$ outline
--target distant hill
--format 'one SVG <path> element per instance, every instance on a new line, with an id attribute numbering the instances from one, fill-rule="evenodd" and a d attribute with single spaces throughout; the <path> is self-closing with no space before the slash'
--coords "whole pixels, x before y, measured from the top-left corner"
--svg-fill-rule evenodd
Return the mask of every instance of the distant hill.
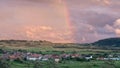
<path id="1" fill-rule="evenodd" d="M 49 41 L 43 40 L 36 41 L 30 40 L 0 40 L 0 46 L 5 46 L 18 47 L 39 47 L 44 46 L 42 47 L 47 46 L 52 46 L 62 48 L 64 47 L 65 49 L 65 47 L 78 45 L 79 44 L 69 43 L 53 43 Z"/>
<path id="2" fill-rule="evenodd" d="M 0 46 L 9 46 L 22 47 L 20 46 L 33 47 L 44 46 L 48 46 L 48 45 L 52 46 L 53 44 L 54 43 L 44 40 L 34 41 L 30 40 L 32 41 L 28 40 L 0 40 Z"/>
<path id="3" fill-rule="evenodd" d="M 92 45 L 105 46 L 109 46 L 120 47 L 120 37 L 118 38 L 109 38 L 100 40 L 93 43 L 92 44 Z"/>

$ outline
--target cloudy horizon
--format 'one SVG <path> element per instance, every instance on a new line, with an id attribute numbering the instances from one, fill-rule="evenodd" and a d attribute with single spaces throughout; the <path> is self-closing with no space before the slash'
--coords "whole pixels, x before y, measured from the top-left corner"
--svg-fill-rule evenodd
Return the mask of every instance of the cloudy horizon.
<path id="1" fill-rule="evenodd" d="M 96 41 L 100 39 L 115 37 L 120 37 L 120 1 L 118 0 L 0 0 L 0 39 L 3 40 L 7 39 L 26 40 L 46 40 L 54 42 L 60 42 L 65 43 L 69 42 L 74 43 L 87 43 Z"/>

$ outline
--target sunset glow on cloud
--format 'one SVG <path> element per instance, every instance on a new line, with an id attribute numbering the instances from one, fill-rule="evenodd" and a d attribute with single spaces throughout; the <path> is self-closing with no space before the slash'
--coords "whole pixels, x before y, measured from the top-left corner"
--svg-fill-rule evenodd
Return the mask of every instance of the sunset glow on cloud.
<path id="1" fill-rule="evenodd" d="M 0 39 L 16 39 L 35 40 L 46 40 L 54 42 L 76 42 L 80 43 L 93 42 L 100 39 L 112 37 L 119 37 L 120 35 L 120 1 L 118 0 L 0 0 Z"/>

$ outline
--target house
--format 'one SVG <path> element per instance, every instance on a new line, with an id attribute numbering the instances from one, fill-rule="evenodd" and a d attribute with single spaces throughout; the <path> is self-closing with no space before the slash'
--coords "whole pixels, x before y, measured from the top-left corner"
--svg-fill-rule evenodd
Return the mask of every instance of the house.
<path id="1" fill-rule="evenodd" d="M 104 60 L 104 58 L 102 57 L 98 57 L 100 58 L 96 58 L 96 60 Z"/>
<path id="2" fill-rule="evenodd" d="M 80 54 L 71 54 L 71 58 L 79 58 L 80 56 Z"/>
<path id="3" fill-rule="evenodd" d="M 120 60 L 120 58 L 104 58 L 104 60 L 113 60 L 117 61 Z"/>
<path id="4" fill-rule="evenodd" d="M 4 55 L 0 56 L 0 59 L 7 60 L 9 59 L 9 54 L 2 54 Z"/>
<path id="5" fill-rule="evenodd" d="M 8 54 L 10 55 L 8 56 L 10 61 L 15 61 L 13 60 L 19 59 L 23 60 L 25 57 L 25 53 L 19 52 L 13 52 L 12 54 Z"/>
<path id="6" fill-rule="evenodd" d="M 43 56 L 40 54 L 28 54 L 26 58 L 28 60 L 34 61 L 37 60 L 41 60 Z"/>
<path id="7" fill-rule="evenodd" d="M 60 61 L 61 57 L 59 55 L 53 54 L 55 55 L 51 55 L 53 56 L 51 57 L 54 61 L 58 63 Z"/>
<path id="8" fill-rule="evenodd" d="M 89 60 L 93 58 L 93 56 L 89 55 L 88 55 L 84 57 L 86 58 L 84 59 Z"/>
<path id="9" fill-rule="evenodd" d="M 69 54 L 63 54 L 59 56 L 63 59 L 69 59 L 71 55 Z"/>
<path id="10" fill-rule="evenodd" d="M 55 58 L 54 61 L 58 63 L 60 60 L 60 58 Z"/>
<path id="11" fill-rule="evenodd" d="M 53 55 L 45 55 L 42 57 L 42 61 L 48 61 L 51 57 Z"/>
<path id="12" fill-rule="evenodd" d="M 16 60 L 18 57 L 14 55 L 9 55 L 9 60 L 12 61 Z"/>

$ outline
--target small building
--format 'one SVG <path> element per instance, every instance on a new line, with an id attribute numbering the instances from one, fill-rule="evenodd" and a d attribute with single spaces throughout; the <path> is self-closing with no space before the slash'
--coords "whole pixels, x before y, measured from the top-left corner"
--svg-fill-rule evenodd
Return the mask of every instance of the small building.
<path id="1" fill-rule="evenodd" d="M 42 61 L 48 61 L 51 57 L 53 55 L 45 55 L 42 57 Z"/>
<path id="2" fill-rule="evenodd" d="M 55 58 L 54 61 L 58 63 L 60 60 L 60 58 Z"/>
<path id="3" fill-rule="evenodd" d="M 55 55 L 51 55 L 53 56 L 51 57 L 54 61 L 58 63 L 60 61 L 61 57 L 59 55 L 53 54 Z"/>
<path id="4" fill-rule="evenodd" d="M 104 60 L 113 60 L 117 61 L 120 60 L 120 58 L 104 58 Z"/>
<path id="5" fill-rule="evenodd" d="M 72 56 L 69 54 L 63 54 L 59 56 L 63 59 L 68 59 Z"/>
<path id="6" fill-rule="evenodd" d="M 80 56 L 80 54 L 71 54 L 71 58 L 79 58 Z"/>
<path id="7" fill-rule="evenodd" d="M 93 56 L 89 55 L 84 57 L 86 58 L 85 59 L 89 60 L 93 58 Z"/>
<path id="8" fill-rule="evenodd" d="M 37 60 L 41 60 L 43 56 L 40 54 L 30 54 L 28 55 L 27 55 L 26 59 L 29 60 L 33 61 Z"/>

